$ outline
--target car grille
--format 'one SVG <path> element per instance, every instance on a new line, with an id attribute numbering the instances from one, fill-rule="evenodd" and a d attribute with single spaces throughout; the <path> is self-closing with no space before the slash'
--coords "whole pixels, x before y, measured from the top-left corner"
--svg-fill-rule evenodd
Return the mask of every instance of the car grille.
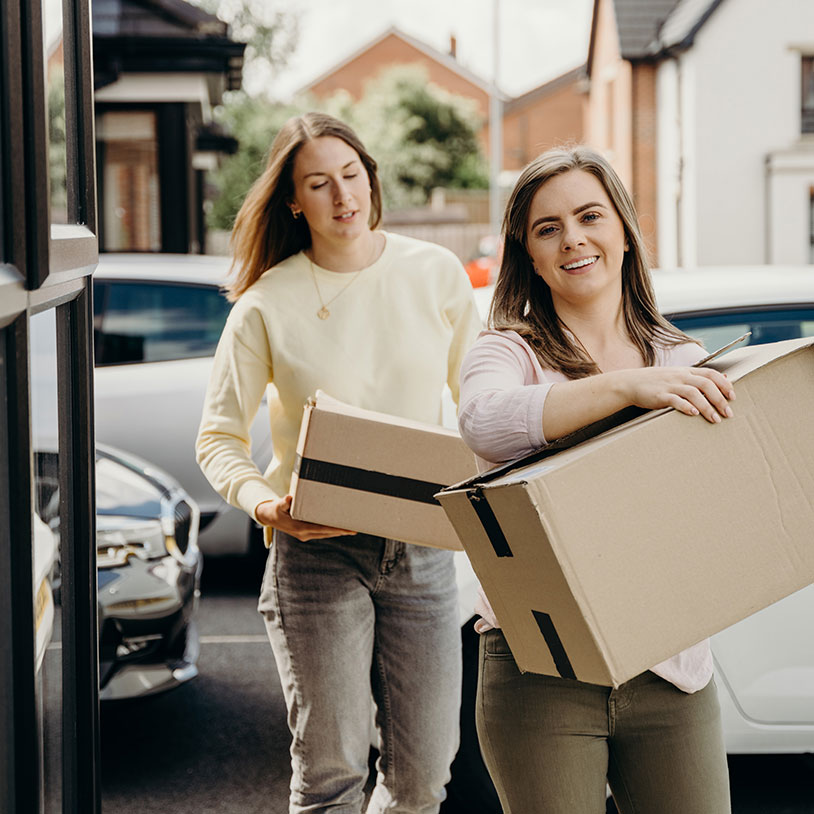
<path id="1" fill-rule="evenodd" d="M 193 515 L 192 510 L 186 501 L 181 500 L 174 507 L 175 531 L 174 537 L 179 550 L 182 554 L 186 553 L 189 544 Z"/>

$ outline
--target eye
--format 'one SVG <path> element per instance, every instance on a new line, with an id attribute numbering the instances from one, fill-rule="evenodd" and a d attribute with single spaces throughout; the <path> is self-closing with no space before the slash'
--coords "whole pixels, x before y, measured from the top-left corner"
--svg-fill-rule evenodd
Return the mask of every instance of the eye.
<path id="1" fill-rule="evenodd" d="M 344 175 L 344 178 L 347 179 L 352 179 L 357 177 L 358 173 L 354 172 L 356 173 L 348 174 Z"/>
<path id="2" fill-rule="evenodd" d="M 597 212 L 586 212 L 583 216 L 583 222 L 594 222 L 600 218 L 600 214 Z"/>
<path id="3" fill-rule="evenodd" d="M 326 186 L 327 182 L 323 180 L 323 182 L 312 185 L 311 188 L 312 190 L 316 190 Z"/>
<path id="4" fill-rule="evenodd" d="M 538 230 L 536 234 L 540 237 L 546 237 L 551 235 L 556 232 L 556 227 L 551 224 L 541 226 Z"/>

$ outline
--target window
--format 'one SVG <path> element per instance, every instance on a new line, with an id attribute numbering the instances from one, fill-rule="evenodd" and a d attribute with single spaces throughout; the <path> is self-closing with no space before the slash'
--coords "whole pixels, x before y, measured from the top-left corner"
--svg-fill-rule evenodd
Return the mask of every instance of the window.
<path id="1" fill-rule="evenodd" d="M 217 287 L 211 286 L 145 282 L 97 282 L 95 288 L 96 312 L 95 317 L 96 366 L 130 363 L 166 361 L 211 356 L 214 352 L 231 306 Z"/>
<path id="2" fill-rule="evenodd" d="M 674 317 L 667 316 L 672 323 L 691 336 L 702 341 L 706 349 L 711 352 L 733 341 L 747 332 L 752 332 L 747 344 L 759 344 L 814 335 L 814 306 L 805 306 L 796 308 L 750 311 L 737 311 L 713 313 L 696 316 L 681 315 Z"/>
<path id="3" fill-rule="evenodd" d="M 802 91 L 801 108 L 802 112 L 801 121 L 801 128 L 803 133 L 814 133 L 814 56 L 804 56 L 801 61 L 802 67 L 802 80 L 801 87 Z"/>

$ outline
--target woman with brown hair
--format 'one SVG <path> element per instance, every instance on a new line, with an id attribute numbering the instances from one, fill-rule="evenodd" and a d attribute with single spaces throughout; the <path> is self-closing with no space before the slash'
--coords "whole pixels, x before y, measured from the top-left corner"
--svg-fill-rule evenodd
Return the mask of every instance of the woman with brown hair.
<path id="1" fill-rule="evenodd" d="M 441 393 L 447 384 L 457 402 L 459 364 L 480 326 L 468 280 L 458 259 L 442 247 L 379 230 L 381 195 L 376 164 L 350 128 L 328 115 L 312 113 L 289 120 L 272 143 L 267 168 L 250 191 L 238 215 L 232 236 L 236 276 L 228 292 L 235 303 L 217 349 L 197 442 L 198 463 L 219 493 L 263 525 L 271 545 L 259 601 L 281 678 L 293 740 L 290 812 L 361 812 L 368 773 L 371 699 L 375 699 L 380 743 L 377 778 L 367 812 L 438 812 L 456 748 L 461 656 L 452 552 L 302 522 L 291 518 L 289 489 L 303 404 L 318 389 L 356 406 L 428 423 L 441 423 Z M 275 454 L 268 472 L 260 473 L 249 455 L 249 426 L 266 392 Z"/>
<path id="2" fill-rule="evenodd" d="M 732 415 L 733 388 L 723 375 L 711 369 L 691 367 L 704 356 L 704 349 L 661 317 L 655 304 L 644 247 L 632 201 L 615 172 L 600 155 L 584 147 L 549 150 L 524 169 L 509 200 L 504 220 L 504 252 L 490 316 L 491 330 L 485 331 L 465 358 L 461 374 L 460 430 L 485 467 L 516 458 L 627 406 L 673 409 L 717 423 Z M 486 598 L 481 596 L 477 629 L 482 634 L 477 719 L 483 754 L 506 814 L 597 814 L 604 811 L 607 780 L 621 814 L 724 814 L 729 811 L 728 776 L 708 640 L 689 648 L 615 689 L 567 679 L 520 672 Z"/>

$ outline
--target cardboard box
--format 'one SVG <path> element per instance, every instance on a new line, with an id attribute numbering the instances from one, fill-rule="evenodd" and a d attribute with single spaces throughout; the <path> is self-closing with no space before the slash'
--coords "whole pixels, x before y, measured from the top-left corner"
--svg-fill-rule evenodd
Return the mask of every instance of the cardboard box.
<path id="1" fill-rule="evenodd" d="M 462 547 L 454 529 L 434 495 L 445 486 L 473 476 L 478 472 L 474 457 L 457 433 L 439 426 L 428 425 L 349 406 L 318 391 L 316 398 L 306 405 L 297 448 L 297 460 L 291 486 L 293 497 L 291 515 L 297 519 L 439 548 L 458 550 Z"/>
<path id="2" fill-rule="evenodd" d="M 737 349 L 709 364 L 735 381 L 734 416 L 717 425 L 670 410 L 651 411 L 608 430 L 625 413 L 514 463 L 443 491 L 438 497 L 455 526 L 521 670 L 616 686 L 671 656 L 814 581 L 814 340 L 810 338 Z"/>

